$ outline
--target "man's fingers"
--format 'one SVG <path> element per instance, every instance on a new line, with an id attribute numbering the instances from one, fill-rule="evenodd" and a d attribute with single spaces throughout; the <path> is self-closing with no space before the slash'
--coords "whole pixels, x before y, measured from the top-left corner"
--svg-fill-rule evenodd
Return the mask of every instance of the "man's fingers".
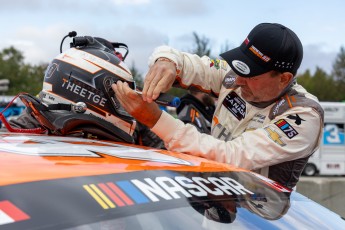
<path id="1" fill-rule="evenodd" d="M 149 97 L 148 95 L 148 91 L 151 85 L 151 83 L 155 76 L 155 72 L 153 67 L 152 67 L 147 74 L 144 81 L 144 85 L 142 91 L 142 97 L 144 101 L 148 101 L 148 98 L 151 98 L 151 94 Z"/>
<path id="2" fill-rule="evenodd" d="M 118 82 L 112 85 L 112 89 L 113 89 L 116 95 L 118 100 L 124 109 L 138 121 L 147 126 L 151 128 L 156 123 L 160 116 L 162 112 L 156 103 L 148 103 L 143 101 L 141 95 L 137 94 L 134 90 L 130 88 L 127 82 L 118 81 Z"/>
<path id="3" fill-rule="evenodd" d="M 123 97 L 122 82 L 121 83 L 119 82 L 112 84 L 112 89 L 114 90 L 115 94 L 115 95 L 117 99 L 120 103 L 122 106 L 123 102 Z"/>
<path id="4" fill-rule="evenodd" d="M 151 103 L 153 101 L 158 98 L 160 91 L 161 93 L 161 88 L 159 86 L 163 80 L 161 77 L 156 74 L 156 75 L 149 85 L 148 85 L 146 93 L 146 100 Z M 159 92 L 158 95 L 153 93 L 155 92 Z"/>
<path id="5" fill-rule="evenodd" d="M 156 88 L 158 83 L 161 81 L 160 77 L 160 73 L 158 73 L 154 71 L 152 71 L 146 78 L 144 83 L 144 87 L 142 91 L 143 99 L 150 103 L 158 97 L 154 98 L 153 92 Z"/>
<path id="6" fill-rule="evenodd" d="M 174 64 L 170 62 L 162 61 L 158 61 L 151 67 L 149 72 L 148 73 L 145 78 L 143 91 L 142 92 L 143 96 L 143 100 L 144 100 L 150 103 L 154 100 L 157 99 L 161 92 L 165 92 L 165 91 L 169 90 L 172 84 L 171 81 L 173 82 L 175 80 L 176 74 L 176 69 Z"/>

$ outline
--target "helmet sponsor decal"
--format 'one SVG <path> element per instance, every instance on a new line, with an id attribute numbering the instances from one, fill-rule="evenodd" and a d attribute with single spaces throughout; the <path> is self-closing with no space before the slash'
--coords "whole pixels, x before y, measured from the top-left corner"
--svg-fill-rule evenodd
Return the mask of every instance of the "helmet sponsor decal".
<path id="1" fill-rule="evenodd" d="M 85 84 L 79 81 L 75 80 L 71 80 L 63 78 L 62 81 L 62 86 L 61 84 L 62 89 L 70 92 L 76 95 L 93 103 L 94 104 L 99 105 L 103 107 L 106 105 L 107 99 L 101 96 L 99 92 L 93 92 L 96 90 L 91 90 L 92 88 Z"/>
<path id="2" fill-rule="evenodd" d="M 56 64 L 58 63 L 51 63 L 48 67 L 46 71 L 45 78 L 49 78 L 53 75 L 56 70 L 58 65 Z"/>

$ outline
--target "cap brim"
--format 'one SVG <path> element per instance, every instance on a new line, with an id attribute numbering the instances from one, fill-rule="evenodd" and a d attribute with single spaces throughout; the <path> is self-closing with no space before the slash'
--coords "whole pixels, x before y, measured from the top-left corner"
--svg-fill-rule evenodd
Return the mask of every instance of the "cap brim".
<path id="1" fill-rule="evenodd" d="M 242 51 L 240 47 L 228 51 L 221 54 L 220 55 L 231 67 L 234 72 L 238 75 L 242 77 L 252 77 L 260 75 L 270 71 L 269 69 L 263 68 L 263 67 L 259 65 L 249 57 Z"/>

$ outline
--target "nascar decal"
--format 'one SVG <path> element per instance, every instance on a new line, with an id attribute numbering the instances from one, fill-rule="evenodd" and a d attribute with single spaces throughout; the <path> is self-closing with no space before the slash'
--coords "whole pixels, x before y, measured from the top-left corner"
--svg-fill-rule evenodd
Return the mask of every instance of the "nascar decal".
<path id="1" fill-rule="evenodd" d="M 6 209 L 6 215 L 17 221 L 1 225 L 0 229 L 8 230 L 21 229 L 40 229 L 44 226 L 54 226 L 54 229 L 63 229 L 75 227 L 75 221 L 65 221 L 71 219 L 71 213 L 76 214 L 79 225 L 122 217 L 183 207 L 190 207 L 196 204 L 210 204 L 226 202 L 233 202 L 240 206 L 242 202 L 249 203 L 260 201 L 265 201 L 257 207 L 261 210 L 269 210 L 270 206 L 264 205 L 272 202 L 284 205 L 286 194 L 282 187 L 259 175 L 254 175 L 248 172 L 178 172 L 163 170 L 147 170 L 127 173 L 120 173 L 47 180 L 4 186 L 0 186 L 0 201 L 9 201 L 21 211 L 11 215 Z M 21 217 L 23 211 L 26 215 Z M 0 204 L 0 210 L 4 210 Z"/>
<path id="2" fill-rule="evenodd" d="M 0 225 L 2 225 L 16 222 L 26 220 L 31 218 L 26 214 L 26 213 L 21 210 L 11 202 L 7 200 L 2 200 L 4 201 L 0 201 Z"/>
<path id="3" fill-rule="evenodd" d="M 172 177 L 168 176 L 150 177 L 145 177 L 140 179 L 136 179 L 120 181 L 111 181 L 104 183 L 83 185 L 83 187 L 103 209 L 108 209 L 125 206 L 130 206 L 135 204 L 139 204 L 164 201 L 180 199 L 184 197 L 187 198 L 198 198 L 212 196 L 216 199 L 226 199 L 226 197 L 230 196 L 253 195 L 254 193 L 245 187 L 233 178 L 225 176 L 223 177 L 219 176 L 203 177 L 198 176 L 188 177 L 180 175 Z"/>
<path id="4" fill-rule="evenodd" d="M 225 98 L 222 104 L 239 120 L 241 120 L 245 117 L 246 111 L 246 105 L 245 101 L 241 98 L 234 92 L 230 92 Z"/>
<path id="5" fill-rule="evenodd" d="M 143 149 L 100 141 L 94 140 L 69 137 L 31 136 L 23 136 L 20 135 L 16 136 L 3 136 L 0 140 L 0 151 L 17 154 L 37 156 L 72 156 L 95 157 L 100 157 L 99 153 L 120 158 L 128 159 L 143 160 L 184 165 L 192 165 L 190 162 L 171 156 L 150 150 Z"/>
<path id="6" fill-rule="evenodd" d="M 279 129 L 283 131 L 288 138 L 291 139 L 297 135 L 298 135 L 298 133 L 286 120 L 282 119 L 278 120 L 278 121 L 274 123 Z"/>

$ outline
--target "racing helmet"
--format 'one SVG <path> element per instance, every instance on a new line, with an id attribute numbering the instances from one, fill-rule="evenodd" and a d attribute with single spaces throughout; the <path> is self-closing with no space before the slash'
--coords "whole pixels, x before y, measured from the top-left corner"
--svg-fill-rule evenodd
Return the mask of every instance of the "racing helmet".
<path id="1" fill-rule="evenodd" d="M 121 59 L 116 54 L 114 48 L 111 43 L 104 39 L 87 36 L 82 37 L 75 37 L 70 45 L 71 47 L 54 58 L 47 68 L 44 78 L 42 90 L 38 96 L 45 105 L 68 104 L 76 114 L 92 116 L 108 122 L 132 137 L 136 122 L 121 106 L 117 99 L 115 94 L 111 87 L 112 83 L 116 83 L 118 80 L 127 82 L 132 89 L 136 89 L 135 82 L 129 69 Z"/>

